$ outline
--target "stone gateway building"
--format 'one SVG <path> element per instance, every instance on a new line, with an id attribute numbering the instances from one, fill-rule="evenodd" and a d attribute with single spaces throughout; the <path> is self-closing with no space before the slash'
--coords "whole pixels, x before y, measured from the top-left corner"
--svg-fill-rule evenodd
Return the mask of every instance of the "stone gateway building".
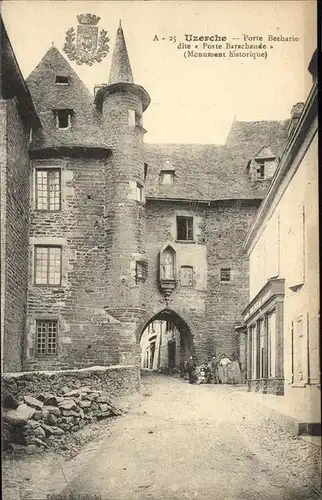
<path id="1" fill-rule="evenodd" d="M 1 243 L 6 263 L 2 268 L 2 331 L 4 371 L 74 368 L 95 365 L 140 365 L 140 339 L 143 331 L 155 320 L 168 321 L 180 334 L 180 360 L 193 353 L 201 363 L 221 353 L 231 358 L 239 352 L 235 328 L 243 323 L 242 313 L 249 299 L 248 260 L 242 250 L 242 246 L 283 152 L 292 123 L 298 119 L 295 107 L 290 121 L 233 122 L 225 145 L 175 144 L 144 144 L 144 112 L 151 102 L 148 92 L 134 81 L 121 25 L 117 31 L 108 84 L 97 85 L 93 97 L 59 51 L 52 46 L 24 83 L 4 28 L 1 102 L 2 214 Z"/>

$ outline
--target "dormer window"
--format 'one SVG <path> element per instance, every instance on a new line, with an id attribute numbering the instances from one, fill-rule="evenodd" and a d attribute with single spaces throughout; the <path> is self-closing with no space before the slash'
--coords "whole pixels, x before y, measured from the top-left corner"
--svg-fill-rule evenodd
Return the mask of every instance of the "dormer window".
<path id="1" fill-rule="evenodd" d="M 278 167 L 279 159 L 269 146 L 264 146 L 257 154 L 253 159 L 249 160 L 247 166 L 247 170 L 252 182 L 267 180 L 272 179 L 277 167 Z"/>
<path id="2" fill-rule="evenodd" d="M 263 160 L 256 160 L 256 173 L 257 179 L 261 180 L 265 179 L 265 161 Z"/>
<path id="3" fill-rule="evenodd" d="M 58 85 L 69 85 L 69 80 L 68 76 L 58 75 L 56 75 L 55 83 Z"/>
<path id="4" fill-rule="evenodd" d="M 168 185 L 172 184 L 174 181 L 174 171 L 172 170 L 162 170 L 161 173 L 160 180 L 161 184 Z"/>
<path id="5" fill-rule="evenodd" d="M 64 109 L 60 110 L 55 110 L 56 116 L 56 128 L 61 130 L 65 130 L 70 128 L 71 126 L 71 120 L 72 110 Z"/>

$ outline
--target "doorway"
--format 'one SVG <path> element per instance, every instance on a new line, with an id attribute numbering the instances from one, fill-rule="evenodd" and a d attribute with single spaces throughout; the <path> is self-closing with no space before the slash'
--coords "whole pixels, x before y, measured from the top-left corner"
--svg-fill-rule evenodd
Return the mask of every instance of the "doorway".
<path id="1" fill-rule="evenodd" d="M 184 362 L 188 360 L 189 355 L 193 353 L 193 345 L 192 336 L 189 327 L 181 318 L 178 314 L 171 310 L 165 309 L 150 319 L 143 329 L 140 337 L 141 355 L 141 368 L 147 370 L 168 373 L 174 373 L 179 372 Z M 145 362 L 148 358 L 149 362 Z"/>

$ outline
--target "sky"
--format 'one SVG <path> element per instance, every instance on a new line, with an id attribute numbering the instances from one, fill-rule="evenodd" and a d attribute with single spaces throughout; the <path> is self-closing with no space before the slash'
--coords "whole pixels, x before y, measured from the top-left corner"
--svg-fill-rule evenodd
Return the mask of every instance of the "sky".
<path id="1" fill-rule="evenodd" d="M 135 82 L 143 86 L 150 94 L 151 103 L 144 116 L 144 126 L 147 131 L 145 142 L 198 143 L 221 144 L 225 142 L 233 119 L 245 121 L 288 119 L 293 104 L 305 100 L 309 92 L 311 81 L 307 68 L 316 44 L 316 0 L 280 0 L 258 1 L 254 0 L 171 1 L 88 1 L 4 0 L 2 4 L 2 15 L 23 76 L 28 76 L 53 43 L 62 52 L 67 28 L 78 26 L 77 15 L 88 12 L 100 16 L 99 27 L 108 31 L 110 50 L 106 58 L 92 66 L 80 65 L 68 61 L 92 93 L 95 85 L 107 82 L 117 27 L 121 18 Z M 250 36 L 288 36 L 294 35 L 299 38 L 299 42 L 276 42 L 273 49 L 269 51 L 267 59 L 184 57 L 184 51 L 177 48 L 178 43 L 183 42 L 185 33 L 201 36 L 217 34 L 229 38 L 241 38 L 243 34 Z M 168 40 L 175 35 L 176 43 Z M 162 40 L 154 41 L 155 34 Z"/>

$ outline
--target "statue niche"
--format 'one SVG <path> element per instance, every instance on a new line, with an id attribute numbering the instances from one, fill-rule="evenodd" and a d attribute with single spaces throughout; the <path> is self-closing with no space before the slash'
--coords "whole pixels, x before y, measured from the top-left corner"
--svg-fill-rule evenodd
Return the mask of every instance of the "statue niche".
<path id="1" fill-rule="evenodd" d="M 163 266 L 163 279 L 167 280 L 169 279 L 170 280 L 174 279 L 174 258 L 173 253 L 170 248 L 167 248 L 164 253 Z"/>
<path id="2" fill-rule="evenodd" d="M 160 258 L 159 281 L 160 287 L 164 295 L 167 297 L 171 294 L 176 285 L 177 266 L 176 261 L 176 251 L 171 244 L 167 244 L 160 250 Z"/>

